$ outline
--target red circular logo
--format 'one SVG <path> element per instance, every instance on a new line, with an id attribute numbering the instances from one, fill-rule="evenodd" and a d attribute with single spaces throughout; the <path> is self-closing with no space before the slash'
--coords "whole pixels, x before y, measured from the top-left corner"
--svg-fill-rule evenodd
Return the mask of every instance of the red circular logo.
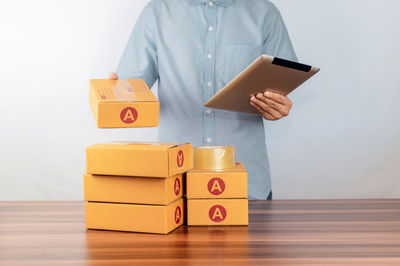
<path id="1" fill-rule="evenodd" d="M 121 121 L 126 124 L 130 124 L 134 123 L 137 119 L 138 117 L 138 113 L 136 109 L 132 107 L 128 107 L 126 108 L 125 108 L 121 111 L 120 116 Z"/>
<path id="2" fill-rule="evenodd" d="M 180 206 L 177 206 L 175 212 L 175 223 L 178 224 L 179 224 L 179 223 L 181 220 L 182 214 Z"/>
<path id="3" fill-rule="evenodd" d="M 184 154 L 182 150 L 179 150 L 177 156 L 177 164 L 180 169 L 183 166 L 184 162 Z"/>
<path id="4" fill-rule="evenodd" d="M 174 192 L 176 196 L 178 196 L 180 192 L 181 187 L 179 178 L 176 178 L 174 182 Z"/>
<path id="5" fill-rule="evenodd" d="M 219 195 L 223 193 L 225 189 L 225 184 L 223 180 L 220 178 L 217 177 L 213 178 L 209 181 L 207 186 L 210 193 L 214 195 Z"/>
<path id="6" fill-rule="evenodd" d="M 218 223 L 224 221 L 227 215 L 226 209 L 222 206 L 220 205 L 216 205 L 212 207 L 211 207 L 209 211 L 209 218 L 214 222 Z"/>

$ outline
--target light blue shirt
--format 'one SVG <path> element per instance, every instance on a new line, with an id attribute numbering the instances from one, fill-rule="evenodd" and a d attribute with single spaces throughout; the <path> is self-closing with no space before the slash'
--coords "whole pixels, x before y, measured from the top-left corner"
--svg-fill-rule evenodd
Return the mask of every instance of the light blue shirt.
<path id="1" fill-rule="evenodd" d="M 142 78 L 151 87 L 158 79 L 159 83 L 160 116 L 159 131 L 160 141 L 168 141 L 191 142 L 194 146 L 205 145 L 234 145 L 236 152 L 236 160 L 244 163 L 248 172 L 248 194 L 250 199 L 266 199 L 271 189 L 269 162 L 267 154 L 263 121 L 260 116 L 204 108 L 203 104 L 230 81 L 261 54 L 268 54 L 290 60 L 297 60 L 286 28 L 279 12 L 273 4 L 266 0 L 217 0 L 213 1 L 197 0 L 153 0 L 147 4 L 137 21 L 116 72 L 120 78 Z"/>

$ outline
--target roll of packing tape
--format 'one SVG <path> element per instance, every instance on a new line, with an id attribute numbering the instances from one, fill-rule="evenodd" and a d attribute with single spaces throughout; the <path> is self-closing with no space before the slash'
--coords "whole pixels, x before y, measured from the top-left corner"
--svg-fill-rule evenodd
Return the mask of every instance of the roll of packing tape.
<path id="1" fill-rule="evenodd" d="M 195 170 L 221 170 L 233 168 L 235 165 L 235 155 L 233 146 L 202 146 L 198 147 L 193 147 L 193 162 Z"/>

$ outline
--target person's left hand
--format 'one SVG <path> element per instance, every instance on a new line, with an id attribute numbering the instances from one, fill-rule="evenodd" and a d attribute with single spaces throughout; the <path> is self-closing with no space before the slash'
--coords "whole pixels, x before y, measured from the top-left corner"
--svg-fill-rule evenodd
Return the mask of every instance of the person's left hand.
<path id="1" fill-rule="evenodd" d="M 259 93 L 250 97 L 250 104 L 260 112 L 264 119 L 274 121 L 278 120 L 289 115 L 289 113 L 293 104 L 289 98 L 284 96 L 277 93 L 269 92 L 267 91 L 263 93 Z"/>

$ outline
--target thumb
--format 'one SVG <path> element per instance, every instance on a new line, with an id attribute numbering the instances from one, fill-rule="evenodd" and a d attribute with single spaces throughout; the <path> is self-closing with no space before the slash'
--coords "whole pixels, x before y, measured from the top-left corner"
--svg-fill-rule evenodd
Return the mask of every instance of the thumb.
<path id="1" fill-rule="evenodd" d="M 109 79 L 114 80 L 118 80 L 118 75 L 114 72 L 112 72 L 111 74 L 110 72 Z"/>

